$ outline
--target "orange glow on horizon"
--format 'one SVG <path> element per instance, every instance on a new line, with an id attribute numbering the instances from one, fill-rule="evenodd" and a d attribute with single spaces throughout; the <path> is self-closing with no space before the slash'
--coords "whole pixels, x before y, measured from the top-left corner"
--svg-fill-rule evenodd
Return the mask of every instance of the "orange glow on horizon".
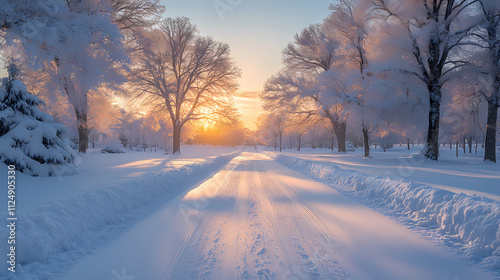
<path id="1" fill-rule="evenodd" d="M 262 108 L 262 104 L 259 96 L 261 92 L 259 91 L 248 91 L 244 92 L 236 93 L 235 99 L 235 103 L 236 107 L 240 113 L 243 122 L 245 127 L 251 130 L 255 131 L 257 127 L 255 123 L 259 115 L 263 112 Z"/>

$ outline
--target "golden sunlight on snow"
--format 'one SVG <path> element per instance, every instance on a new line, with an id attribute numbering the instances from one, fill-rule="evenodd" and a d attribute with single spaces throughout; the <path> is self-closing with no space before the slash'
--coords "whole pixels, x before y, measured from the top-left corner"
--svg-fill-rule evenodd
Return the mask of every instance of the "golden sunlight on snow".
<path id="1" fill-rule="evenodd" d="M 156 158 L 152 159 L 146 160 L 141 160 L 121 165 L 115 166 L 112 168 L 149 168 L 154 167 L 160 165 L 164 165 L 165 169 L 163 170 L 166 171 L 174 168 L 178 168 L 188 164 L 198 163 L 202 162 L 206 160 L 206 158 L 182 158 L 175 160 L 168 160 L 164 158 Z M 209 158 L 214 158 L 212 157 L 206 157 Z"/>
<path id="2" fill-rule="evenodd" d="M 113 167 L 116 168 L 120 168 L 139 167 L 146 168 L 156 166 L 166 160 L 162 158 L 154 158 L 156 159 L 141 160 L 125 164 Z"/>

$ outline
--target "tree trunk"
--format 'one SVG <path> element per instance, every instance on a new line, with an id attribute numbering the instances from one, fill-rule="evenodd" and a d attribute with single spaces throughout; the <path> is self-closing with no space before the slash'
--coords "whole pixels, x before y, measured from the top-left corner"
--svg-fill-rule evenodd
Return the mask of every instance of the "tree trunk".
<path id="1" fill-rule="evenodd" d="M 500 68 L 498 63 L 500 59 L 498 48 L 498 38 L 499 40 L 498 30 L 499 24 L 497 12 L 495 10 L 494 15 L 490 15 L 488 22 L 489 24 L 487 30 L 488 34 L 489 50 L 490 62 L 492 65 L 492 73 L 494 74 L 494 78 L 492 90 L 490 98 L 487 98 L 488 107 L 487 120 L 487 126 L 486 135 L 483 144 L 485 150 L 484 161 L 488 160 L 496 163 L 496 138 L 497 128 L 496 130 L 500 95 Z"/>
<path id="2" fill-rule="evenodd" d="M 429 87 L 430 101 L 429 120 L 427 138 L 425 157 L 432 160 L 438 160 L 439 154 L 439 135 L 440 113 L 441 90 L 435 86 L 431 85 Z"/>
<path id="3" fill-rule="evenodd" d="M 78 93 L 71 78 L 65 76 L 64 81 L 64 89 L 67 95 L 69 100 L 73 107 L 77 120 L 77 127 L 79 138 L 79 152 L 86 153 L 88 147 L 89 139 L 88 140 L 89 133 L 87 120 L 88 108 L 88 97 L 86 93 L 81 96 L 80 97 Z"/>
<path id="4" fill-rule="evenodd" d="M 179 153 L 180 155 L 180 147 L 181 133 L 181 129 L 182 127 L 178 125 L 174 125 L 173 130 L 173 154 Z"/>
<path id="5" fill-rule="evenodd" d="M 463 137 L 463 152 L 465 155 L 466 151 L 466 137 Z"/>
<path id="6" fill-rule="evenodd" d="M 456 157 L 460 156 L 459 155 L 459 143 L 460 142 L 456 141 Z"/>
<path id="7" fill-rule="evenodd" d="M 469 153 L 470 155 L 472 152 L 472 137 L 469 137 L 468 139 Z"/>
<path id="8" fill-rule="evenodd" d="M 337 138 L 338 146 L 338 152 L 346 152 L 346 122 L 342 122 L 338 123 L 338 126 L 334 127 L 335 133 Z"/>
<path id="9" fill-rule="evenodd" d="M 366 158 L 370 156 L 369 137 L 369 131 L 364 126 L 362 129 L 363 137 L 364 155 L 365 159 Z"/>
<path id="10" fill-rule="evenodd" d="M 406 139 L 407 143 L 407 149 L 410 150 L 410 139 L 408 138 Z"/>
<path id="11" fill-rule="evenodd" d="M 282 132 L 280 132 L 279 137 L 279 150 L 281 153 L 282 149 Z"/>
<path id="12" fill-rule="evenodd" d="M 332 125 L 334 133 L 335 133 L 337 139 L 338 145 L 338 151 L 341 152 L 346 152 L 346 122 L 341 122 L 335 117 L 326 110 L 325 112 Z"/>
<path id="13" fill-rule="evenodd" d="M 297 139 L 298 139 L 298 145 L 297 150 L 300 151 L 301 149 L 301 137 L 303 136 L 299 135 Z"/>
<path id="14" fill-rule="evenodd" d="M 86 153 L 88 146 L 88 134 L 87 117 L 87 113 L 85 112 L 81 112 L 77 109 L 75 109 L 75 111 L 77 119 L 78 127 L 77 126 L 79 138 L 79 152 L 82 153 Z"/>
<path id="15" fill-rule="evenodd" d="M 496 128 L 497 124 L 498 110 L 498 99 L 492 97 L 488 102 L 488 107 L 487 126 L 485 144 L 485 151 L 484 160 L 486 161 L 488 160 L 496 163 L 496 134 L 497 130 Z"/>

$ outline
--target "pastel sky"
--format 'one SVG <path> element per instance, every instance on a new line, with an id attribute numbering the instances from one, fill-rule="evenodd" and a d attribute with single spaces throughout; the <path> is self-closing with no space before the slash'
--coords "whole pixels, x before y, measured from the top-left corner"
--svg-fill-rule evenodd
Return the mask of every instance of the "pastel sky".
<path id="1" fill-rule="evenodd" d="M 320 22 L 329 14 L 328 7 L 334 0 L 181 0 L 161 0 L 166 7 L 165 17 L 187 16 L 197 25 L 201 35 L 206 36 L 211 36 L 215 39 L 229 44 L 233 57 L 242 71 L 242 77 L 240 81 L 240 93 L 236 96 L 236 101 L 246 128 L 255 129 L 255 122 L 261 110 L 259 95 L 266 80 L 281 68 L 281 52 L 292 39 L 295 34 L 311 24 Z"/>

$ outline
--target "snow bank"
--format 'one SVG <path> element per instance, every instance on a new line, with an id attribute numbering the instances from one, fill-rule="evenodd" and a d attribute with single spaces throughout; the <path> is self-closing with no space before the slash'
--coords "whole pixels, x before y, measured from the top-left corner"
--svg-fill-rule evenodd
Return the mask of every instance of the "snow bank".
<path id="1" fill-rule="evenodd" d="M 336 166 L 325 163 L 320 163 L 274 153 L 266 153 L 277 161 L 297 171 L 322 182 L 348 195 L 356 197 L 387 210 L 392 215 L 396 216 L 413 225 L 438 231 L 445 244 L 464 248 L 467 256 L 494 270 L 500 270 L 500 202 L 487 198 L 474 195 L 459 194 L 444 190 L 434 188 L 427 185 L 413 182 L 397 181 L 367 174 L 358 171 L 342 169 Z"/>
<path id="2" fill-rule="evenodd" d="M 41 207 L 35 212 L 18 217 L 17 240 L 17 262 L 23 266 L 37 262 L 43 263 L 55 254 L 67 251 L 88 251 L 89 244 L 93 244 L 100 238 L 106 237 L 105 233 L 115 226 L 137 217 L 137 211 L 154 203 L 163 203 L 176 196 L 225 165 L 241 152 L 232 152 L 203 162 L 186 165 L 180 168 L 149 176 L 112 187 L 88 190 L 77 196 L 64 200 L 51 203 Z M 7 236 L 7 230 L 2 228 L 0 232 L 0 236 Z M 0 277 L 7 272 L 6 268 L 1 270 Z M 6 242 L 2 242 L 1 246 L 6 246 Z M 7 248 L 1 248 L 3 253 Z"/>

